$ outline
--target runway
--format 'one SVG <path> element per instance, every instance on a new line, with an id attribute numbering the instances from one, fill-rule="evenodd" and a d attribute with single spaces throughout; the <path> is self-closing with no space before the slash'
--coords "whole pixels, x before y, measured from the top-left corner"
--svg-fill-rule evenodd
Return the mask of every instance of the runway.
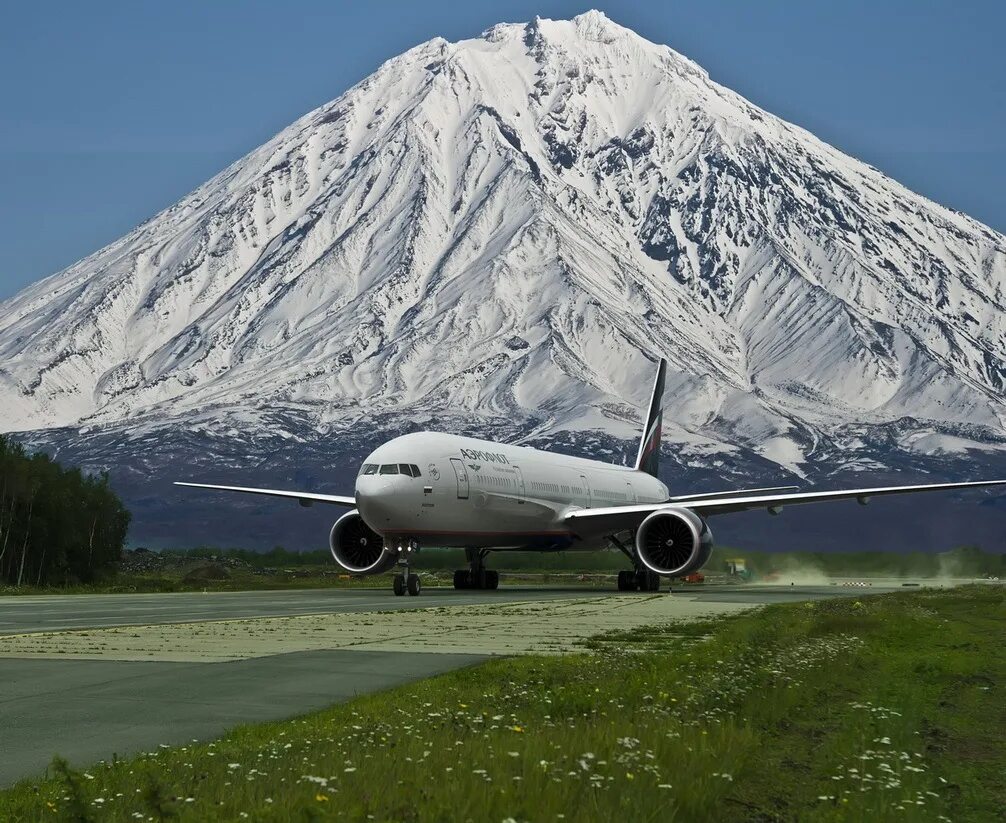
<path id="1" fill-rule="evenodd" d="M 531 587 L 472 592 L 429 587 L 417 598 L 395 597 L 386 589 L 349 589 L 127 594 L 14 596 L 0 599 L 0 635 L 20 633 L 120 626 L 192 622 L 294 615 L 423 608 L 438 605 L 469 605 L 607 596 L 613 592 L 579 587 Z M 677 587 L 674 593 L 707 601 L 725 601 L 761 604 L 769 602 L 848 595 L 851 591 L 838 585 L 798 586 L 723 585 L 712 587 Z M 869 591 L 889 591 L 901 588 L 901 580 L 878 580 Z"/>
<path id="2" fill-rule="evenodd" d="M 17 633 L 121 626 L 208 621 L 263 617 L 419 608 L 441 604 L 470 605 L 492 602 L 563 599 L 572 596 L 601 596 L 611 592 L 582 589 L 525 589 L 472 592 L 430 587 L 425 589 L 419 598 L 393 596 L 390 589 L 346 589 L 128 594 L 91 595 L 49 595 L 0 598 L 0 635 Z"/>
<path id="3" fill-rule="evenodd" d="M 30 659 L 0 660 L 0 721 L 3 743 L 0 749 L 0 787 L 43 772 L 56 752 L 81 768 L 104 759 L 216 737 L 239 724 L 277 720 L 322 708 L 367 692 L 377 691 L 481 661 L 481 656 L 342 651 L 337 650 L 286 654 L 229 662 L 224 664 Z"/>
<path id="4" fill-rule="evenodd" d="M 764 603 L 858 595 L 900 588 L 900 582 L 867 590 L 831 586 L 728 586 L 684 588 L 672 594 L 622 594 L 578 588 L 466 592 L 429 588 L 419 598 L 397 597 L 387 590 L 356 590 L 10 597 L 0 600 L 0 723 L 0 786 L 41 772 L 57 752 L 81 767 L 99 760 L 215 737 L 238 724 L 280 719 L 325 707 L 335 702 L 482 661 L 493 654 L 566 653 L 585 638 L 610 630 L 741 611 Z"/>

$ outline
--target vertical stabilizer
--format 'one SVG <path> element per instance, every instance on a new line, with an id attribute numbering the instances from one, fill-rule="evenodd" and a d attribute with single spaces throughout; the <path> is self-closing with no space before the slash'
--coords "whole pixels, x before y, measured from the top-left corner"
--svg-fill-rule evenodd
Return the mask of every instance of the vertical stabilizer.
<path id="1" fill-rule="evenodd" d="M 662 357 L 659 362 L 638 451 L 635 468 L 657 478 L 658 474 L 662 416 L 662 403 L 664 390 L 666 367 L 666 360 Z"/>

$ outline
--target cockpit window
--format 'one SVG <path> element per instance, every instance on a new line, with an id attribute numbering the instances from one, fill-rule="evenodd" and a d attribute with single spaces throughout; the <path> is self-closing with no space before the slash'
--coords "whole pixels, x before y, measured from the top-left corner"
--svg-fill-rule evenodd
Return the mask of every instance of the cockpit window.
<path id="1" fill-rule="evenodd" d="M 394 475 L 399 473 L 399 469 L 398 464 L 384 464 L 380 466 L 379 474 L 384 475 Z"/>
<path id="2" fill-rule="evenodd" d="M 417 478 L 421 476 L 420 468 L 415 464 L 410 464 L 412 471 L 412 476 Z"/>
<path id="3" fill-rule="evenodd" d="M 404 475 L 412 476 L 412 472 L 410 464 L 399 464 L 399 472 Z"/>
<path id="4" fill-rule="evenodd" d="M 377 473 L 378 468 L 378 464 L 364 464 L 361 471 L 361 474 L 366 475 L 371 475 Z"/>

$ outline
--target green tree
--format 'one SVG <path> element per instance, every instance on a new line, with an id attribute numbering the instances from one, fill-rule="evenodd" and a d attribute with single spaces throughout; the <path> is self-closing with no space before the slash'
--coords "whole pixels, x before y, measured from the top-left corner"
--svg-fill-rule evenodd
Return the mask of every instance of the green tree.
<path id="1" fill-rule="evenodd" d="M 76 468 L 64 468 L 45 454 L 29 455 L 22 445 L 0 435 L 0 581 L 15 586 L 90 582 L 111 570 L 120 558 L 131 515 L 110 487 L 107 474 L 87 475 Z"/>

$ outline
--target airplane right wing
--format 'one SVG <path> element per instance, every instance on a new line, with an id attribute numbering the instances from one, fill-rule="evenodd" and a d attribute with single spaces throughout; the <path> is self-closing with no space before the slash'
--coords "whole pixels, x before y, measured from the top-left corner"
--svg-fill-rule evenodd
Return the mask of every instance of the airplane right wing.
<path id="1" fill-rule="evenodd" d="M 309 507 L 316 502 L 327 503 L 351 508 L 357 505 L 354 497 L 346 496 L 328 495 L 315 493 L 247 487 L 240 487 L 175 481 L 174 485 L 195 488 L 234 492 L 284 498 L 296 499 L 301 506 Z"/>

